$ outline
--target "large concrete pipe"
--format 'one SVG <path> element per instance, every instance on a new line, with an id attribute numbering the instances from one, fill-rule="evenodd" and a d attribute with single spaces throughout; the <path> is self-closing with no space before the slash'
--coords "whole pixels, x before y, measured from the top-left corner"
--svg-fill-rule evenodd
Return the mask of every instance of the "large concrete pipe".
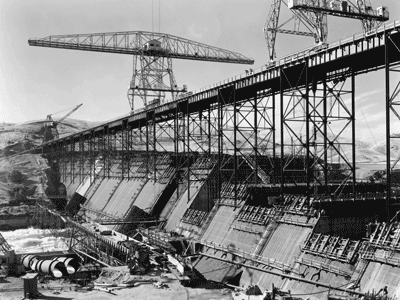
<path id="1" fill-rule="evenodd" d="M 64 264 L 56 260 L 41 260 L 34 263 L 36 272 L 41 273 L 48 274 L 56 278 L 60 278 L 65 274 L 67 273 L 66 266 L 65 268 Z"/>
<path id="2" fill-rule="evenodd" d="M 27 255 L 23 255 L 21 258 L 22 263 L 26 269 L 32 269 L 33 271 L 32 264 L 35 262 L 39 260 L 40 260 L 38 256 L 31 255 L 29 254 L 25 254 Z"/>
<path id="3" fill-rule="evenodd" d="M 64 265 L 66 268 L 68 274 L 72 274 L 76 272 L 78 269 L 80 265 L 77 259 L 68 257 L 56 257 L 52 259 L 55 260 L 59 261 L 64 264 Z"/>

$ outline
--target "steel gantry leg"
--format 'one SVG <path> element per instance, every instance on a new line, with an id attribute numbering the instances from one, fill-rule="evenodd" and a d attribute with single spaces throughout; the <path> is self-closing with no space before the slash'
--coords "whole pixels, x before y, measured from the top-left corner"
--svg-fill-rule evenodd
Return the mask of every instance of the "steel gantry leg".
<path id="1" fill-rule="evenodd" d="M 328 80 L 326 75 L 320 84 L 313 82 L 312 93 L 309 103 L 310 109 L 309 123 L 312 125 L 310 137 L 310 146 L 312 149 L 313 158 L 311 159 L 314 185 L 314 191 L 317 192 L 317 186 L 322 187 L 319 192 L 321 194 L 326 194 L 330 193 L 337 196 L 343 192 L 348 193 L 355 194 L 356 173 L 355 163 L 355 77 L 352 69 L 348 69 L 339 74 L 335 75 L 335 78 Z M 329 191 L 329 184 L 337 185 L 335 189 Z"/>
<path id="2" fill-rule="evenodd" d="M 250 169 L 248 174 L 244 174 L 243 183 L 248 184 L 269 184 L 274 182 L 275 162 L 276 157 L 275 148 L 275 95 L 271 94 L 270 90 L 264 90 L 258 92 L 254 97 L 250 97 L 248 101 L 237 103 L 237 108 L 235 112 L 237 116 L 235 120 L 235 130 L 238 136 L 236 146 L 240 158 L 247 164 Z"/>
<path id="3" fill-rule="evenodd" d="M 342 193 L 350 193 L 354 195 L 356 178 L 355 169 L 355 92 L 354 75 L 351 69 L 342 70 L 334 74 L 326 74 L 321 78 L 321 74 L 311 74 L 305 64 L 294 66 L 303 70 L 297 70 L 298 77 L 292 77 L 290 68 L 281 70 L 281 144 L 281 181 L 282 191 L 288 185 L 297 185 L 302 192 L 309 199 L 316 193 L 321 194 L 325 193 L 337 198 Z M 305 189 L 300 187 L 305 184 Z"/>
<path id="4" fill-rule="evenodd" d="M 157 153 L 156 158 L 157 158 L 154 162 L 154 175 L 157 180 L 168 175 L 163 173 L 171 166 L 174 150 L 174 119 L 163 121 L 158 120 L 154 124 L 154 149 Z"/>
<path id="5" fill-rule="evenodd" d="M 221 193 L 221 197 L 225 199 L 230 199 L 234 201 L 234 205 L 237 206 L 238 196 L 238 180 L 239 176 L 238 169 L 238 155 L 236 121 L 236 115 L 237 109 L 236 104 L 235 89 L 234 85 L 233 86 L 225 87 L 218 90 L 218 119 L 217 128 L 218 134 L 218 164 L 220 172 L 219 176 L 220 186 L 222 190 Z"/>
<path id="6" fill-rule="evenodd" d="M 193 153 L 190 148 L 190 122 L 189 105 L 189 101 L 186 101 L 186 117 L 185 115 L 186 127 L 185 129 L 186 133 L 186 138 L 183 140 L 186 141 L 186 147 L 187 151 L 186 151 L 188 159 L 187 170 L 187 179 L 186 177 L 187 183 L 187 202 L 189 203 L 191 199 L 190 186 L 191 188 L 191 169 L 192 161 L 190 158 Z"/>
<path id="7" fill-rule="evenodd" d="M 219 176 L 222 198 L 233 200 L 236 206 L 248 196 L 242 188 L 247 184 L 269 184 L 274 171 L 275 149 L 274 150 L 275 140 L 275 97 L 269 89 L 258 92 L 244 100 L 238 101 L 236 95 L 236 89 L 234 85 L 218 90 L 218 105 L 215 110 L 217 122 L 209 122 L 210 127 L 209 132 L 217 132 L 217 149 Z M 212 144 L 210 148 L 214 149 Z M 266 161 L 263 160 L 267 157 Z"/>
<path id="8" fill-rule="evenodd" d="M 120 134 L 121 146 L 120 155 L 121 163 L 120 161 L 121 169 L 121 179 L 125 178 L 129 179 L 129 151 L 128 132 L 128 128 L 127 120 L 123 120 L 122 126 Z"/>
<path id="9" fill-rule="evenodd" d="M 186 100 L 182 102 L 177 104 L 174 120 L 174 137 L 175 143 L 174 147 L 175 153 L 175 174 L 177 186 L 176 192 L 179 199 L 181 193 L 185 188 L 190 189 L 190 172 L 191 156 L 194 154 L 189 152 L 190 148 L 188 141 L 189 141 L 188 134 L 189 131 L 188 126 L 188 105 Z M 190 194 L 187 201 L 189 201 Z"/>
<path id="10" fill-rule="evenodd" d="M 299 189 L 298 193 L 303 193 L 309 197 L 309 187 L 311 179 L 309 172 L 310 166 L 309 158 L 310 156 L 310 115 L 308 101 L 309 103 L 309 84 L 307 75 L 308 67 L 305 64 L 297 66 L 298 69 L 296 73 L 301 75 L 297 77 L 292 76 L 291 68 L 281 69 L 280 96 L 280 104 L 281 122 L 280 126 L 281 136 L 281 182 L 282 194 L 284 194 L 288 185 L 301 186 L 306 183 L 308 188 L 304 191 Z"/>
<path id="11" fill-rule="evenodd" d="M 395 175 L 395 170 L 397 170 L 400 159 L 400 156 L 396 157 L 393 157 L 392 148 L 392 141 L 395 146 L 397 141 L 400 138 L 398 134 L 400 118 L 400 102 L 399 98 L 400 92 L 400 65 L 395 65 L 391 62 L 400 55 L 400 50 L 396 45 L 396 43 L 392 40 L 391 33 L 385 33 L 385 93 L 386 115 L 386 196 L 385 203 L 386 221 L 390 222 L 392 216 L 391 207 L 393 200 L 393 189 L 400 187 L 400 181 L 399 177 Z"/>

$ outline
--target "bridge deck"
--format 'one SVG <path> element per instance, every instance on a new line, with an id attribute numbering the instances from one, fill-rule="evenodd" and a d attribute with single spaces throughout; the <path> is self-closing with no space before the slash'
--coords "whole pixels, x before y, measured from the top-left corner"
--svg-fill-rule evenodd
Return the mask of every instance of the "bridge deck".
<path id="1" fill-rule="evenodd" d="M 262 67 L 251 74 L 241 75 L 219 82 L 178 100 L 161 105 L 155 108 L 138 110 L 132 115 L 125 116 L 88 130 L 49 142 L 44 145 L 55 145 L 61 142 L 67 142 L 79 138 L 89 137 L 95 134 L 101 134 L 105 128 L 117 131 L 121 129 L 123 124 L 128 124 L 132 129 L 144 126 L 146 120 L 154 118 L 158 122 L 173 119 L 177 110 L 187 113 L 211 109 L 220 101 L 219 94 L 235 88 L 235 101 L 239 102 L 249 100 L 261 92 L 277 93 L 292 90 L 294 86 L 300 87 L 306 85 L 306 79 L 303 73 L 306 67 L 308 78 L 313 78 L 314 82 L 338 79 L 348 75 L 349 67 L 356 75 L 384 68 L 385 64 L 385 35 L 394 43 L 390 44 L 389 50 L 397 51 L 400 47 L 400 20 L 386 25 L 367 35 L 359 34 L 332 44 L 324 48 L 310 48 L 285 57 L 271 64 Z M 400 56 L 393 55 L 388 57 L 390 65 L 400 64 Z M 283 70 L 285 74 L 285 81 L 281 75 Z M 228 101 L 225 105 L 233 104 Z"/>

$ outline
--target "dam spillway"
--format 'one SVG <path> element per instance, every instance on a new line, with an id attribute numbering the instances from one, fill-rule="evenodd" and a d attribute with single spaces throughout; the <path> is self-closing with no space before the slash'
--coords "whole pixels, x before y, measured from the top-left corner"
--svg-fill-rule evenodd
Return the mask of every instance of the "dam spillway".
<path id="1" fill-rule="evenodd" d="M 71 199 L 81 199 L 81 208 L 90 219 L 96 222 L 104 220 L 144 220 L 153 217 L 163 221 L 160 226 L 148 228 L 160 240 L 167 232 L 173 232 L 185 238 L 200 243 L 203 255 L 193 262 L 194 267 L 209 280 L 219 282 L 231 282 L 245 286 L 252 285 L 268 288 L 272 284 L 299 294 L 327 293 L 323 284 L 335 287 L 358 286 L 355 291 L 365 292 L 380 288 L 379 282 L 387 282 L 388 273 L 393 279 L 392 291 L 396 291 L 400 275 L 394 275 L 391 270 L 398 267 L 400 262 L 395 254 L 384 248 L 390 238 L 395 248 L 400 246 L 400 224 L 394 222 L 390 228 L 383 229 L 381 224 L 376 223 L 377 214 L 384 213 L 381 208 L 384 198 L 381 187 L 363 184 L 356 187 L 363 199 L 356 202 L 344 198 L 336 202 L 325 202 L 323 197 L 312 199 L 315 206 L 323 207 L 324 211 L 309 208 L 307 199 L 302 193 L 304 186 L 293 187 L 293 194 L 287 195 L 281 200 L 275 184 L 262 184 L 242 186 L 235 196 L 234 186 L 226 183 L 218 190 L 216 183 L 216 176 L 218 160 L 216 156 L 200 155 L 192 163 L 191 170 L 196 174 L 189 188 L 184 175 L 180 184 L 174 182 L 173 154 L 162 153 L 157 161 L 161 163 L 156 170 L 163 170 L 156 179 L 144 171 L 141 178 L 126 179 L 110 178 L 87 178 L 91 183 L 82 182 L 80 186 L 65 184 L 71 195 Z M 108 228 L 130 234 L 136 229 L 127 223 L 120 225 L 110 225 Z M 272 272 L 288 274 L 317 283 L 313 284 L 288 279 Z M 244 160 L 239 173 L 245 174 L 252 169 Z M 239 262 L 266 270 L 266 272 L 238 266 Z M 368 226 L 372 226 L 370 241 L 365 240 Z M 355 203 L 370 209 L 354 211 Z M 344 209 L 350 211 L 347 215 L 337 212 Z M 119 166 L 115 165 L 112 169 L 117 172 Z M 268 158 L 263 156 L 259 164 Z M 373 236 L 382 238 L 372 241 Z M 383 235 L 389 239 L 384 242 Z"/>
<path id="2" fill-rule="evenodd" d="M 83 211 L 92 220 L 99 223 L 109 220 L 126 221 L 126 224 L 106 225 L 128 235 L 137 229 L 128 221 L 160 221 L 157 226 L 145 226 L 147 236 L 161 245 L 163 241 L 190 243 L 201 249 L 191 263 L 208 280 L 248 286 L 256 284 L 264 289 L 270 289 L 272 284 L 282 290 L 316 299 L 324 298 L 332 289 L 339 298 L 349 291 L 361 293 L 386 289 L 391 297 L 400 297 L 400 226 L 397 220 L 398 191 L 392 187 L 391 170 L 385 182 L 360 182 L 356 176 L 356 150 L 354 126 L 355 76 L 384 68 L 386 81 L 400 62 L 398 52 L 400 43 L 399 22 L 394 23 L 371 34 L 342 41 L 318 52 L 298 53 L 248 75 L 225 81 L 176 101 L 138 112 L 124 118 L 43 145 L 41 149 L 47 158 L 57 160 L 54 167 L 60 174 L 70 200 L 66 207 L 74 215 Z M 295 132 L 298 112 L 304 125 L 303 132 L 288 139 L 288 131 Z M 338 138 L 349 129 L 350 141 Z M 332 125 L 334 118 L 345 122 L 337 128 Z M 343 109 L 345 114 L 339 116 L 326 113 Z M 349 94 L 350 108 L 341 98 Z M 391 154 L 388 150 L 386 159 L 391 162 Z M 387 131 L 387 139 L 390 144 L 391 134 Z M 332 128 L 333 136 L 327 133 Z M 332 97 L 338 101 L 329 102 Z"/>

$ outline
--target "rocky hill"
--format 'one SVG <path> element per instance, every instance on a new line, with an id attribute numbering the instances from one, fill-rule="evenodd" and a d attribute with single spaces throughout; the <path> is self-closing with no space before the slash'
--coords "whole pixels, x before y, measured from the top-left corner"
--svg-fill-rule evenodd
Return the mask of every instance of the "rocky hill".
<path id="1" fill-rule="evenodd" d="M 44 170 L 48 169 L 47 161 L 37 154 L 32 154 L 27 151 L 43 142 L 43 121 L 33 121 L 20 124 L 4 124 L 0 125 L 0 214 L 5 214 L 20 213 L 18 207 L 22 205 L 28 205 L 34 203 L 34 201 L 29 201 L 39 194 L 43 193 L 41 181 L 43 182 Z M 58 125 L 58 130 L 61 137 L 90 128 L 98 124 L 81 120 L 70 119 L 66 119 L 63 123 Z M 19 153 L 23 154 L 15 155 Z"/>

